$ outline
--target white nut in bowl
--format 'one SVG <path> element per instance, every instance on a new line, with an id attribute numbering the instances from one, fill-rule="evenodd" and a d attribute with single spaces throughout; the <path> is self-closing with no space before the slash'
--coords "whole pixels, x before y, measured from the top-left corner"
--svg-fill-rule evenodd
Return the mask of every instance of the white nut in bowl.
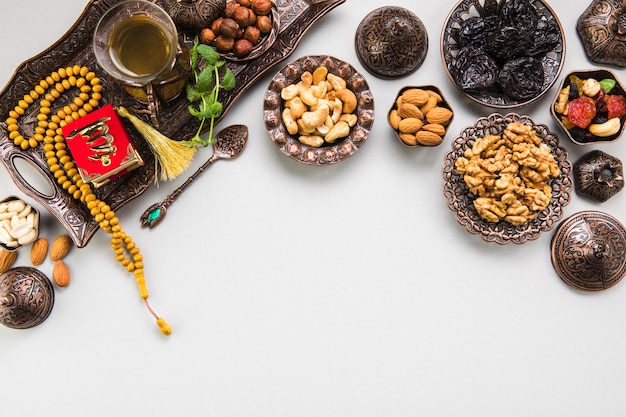
<path id="1" fill-rule="evenodd" d="M 0 246 L 6 250 L 13 251 L 32 243 L 37 239 L 39 226 L 39 214 L 31 205 L 16 197 L 8 197 L 0 203 Z"/>

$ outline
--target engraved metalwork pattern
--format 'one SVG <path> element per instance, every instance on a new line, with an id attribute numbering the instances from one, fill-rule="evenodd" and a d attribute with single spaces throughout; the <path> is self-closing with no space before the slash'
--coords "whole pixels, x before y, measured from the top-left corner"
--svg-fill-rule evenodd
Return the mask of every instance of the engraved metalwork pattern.
<path id="1" fill-rule="evenodd" d="M 200 30 L 205 27 L 209 27 L 214 20 L 219 17 L 226 4 L 226 0 L 161 0 L 161 7 L 170 15 L 177 26 L 183 29 L 194 30 Z"/>
<path id="2" fill-rule="evenodd" d="M 371 130 L 374 120 L 374 100 L 373 95 L 364 77 L 349 64 L 334 57 L 320 55 L 316 56 L 305 56 L 284 66 L 272 79 L 264 97 L 263 109 L 265 126 L 271 139 L 281 152 L 295 160 L 306 164 L 320 166 L 341 162 L 358 151 L 365 142 Z M 351 128 L 349 136 L 338 141 L 331 146 L 323 146 L 319 148 L 314 148 L 300 143 L 297 138 L 290 135 L 286 130 L 281 117 L 282 109 L 281 90 L 291 84 L 298 82 L 302 73 L 306 71 L 312 72 L 320 66 L 326 67 L 332 73 L 344 79 L 348 88 L 354 92 L 357 98 L 357 124 Z"/>
<path id="3" fill-rule="evenodd" d="M 576 28 L 587 55 L 590 60 L 597 63 L 613 65 L 620 67 L 626 67 L 626 31 L 624 21 L 626 17 L 626 9 L 623 0 L 593 0 L 577 21 Z"/>
<path id="4" fill-rule="evenodd" d="M 505 0 L 461 0 L 453 7 L 444 24 L 441 36 L 441 54 L 444 68 L 451 82 L 466 96 L 473 101 L 486 106 L 500 109 L 520 107 L 531 103 L 537 100 L 550 89 L 556 81 L 561 70 L 565 59 L 565 38 L 562 26 L 557 16 L 548 4 L 541 0 L 528 0 L 531 4 L 535 6 L 541 18 L 557 27 L 562 37 L 558 47 L 546 54 L 541 60 L 544 70 L 544 81 L 542 90 L 537 96 L 525 101 L 517 101 L 507 96 L 481 92 L 471 93 L 464 91 L 457 85 L 451 72 L 452 65 L 459 50 L 456 40 L 458 31 L 462 22 L 473 16 L 481 16 L 488 12 Z"/>
<path id="5" fill-rule="evenodd" d="M 420 67 L 426 56 L 428 48 L 428 38 L 426 29 L 422 21 L 413 12 L 401 7 L 390 6 L 379 8 L 369 13 L 361 22 L 356 32 L 355 39 L 355 46 L 358 58 L 362 65 L 372 74 L 381 78 L 396 78 L 412 73 Z"/>
<path id="6" fill-rule="evenodd" d="M 494 113 L 487 117 L 479 118 L 474 125 L 463 130 L 452 142 L 452 150 L 446 154 L 442 171 L 444 182 L 443 190 L 448 206 L 455 214 L 457 222 L 466 228 L 469 233 L 479 235 L 483 240 L 500 244 L 514 243 L 521 244 L 538 238 L 543 231 L 551 230 L 563 216 L 563 208 L 569 203 L 573 184 L 570 178 L 572 167 L 568 159 L 568 154 L 566 149 L 559 145 L 559 139 L 544 124 L 537 124 L 529 117 L 511 113 L 504 116 Z M 493 223 L 484 221 L 473 206 L 474 197 L 470 192 L 463 178 L 455 168 L 455 163 L 458 158 L 464 155 L 465 151 L 473 146 L 477 138 L 490 134 L 495 135 L 501 135 L 505 127 L 512 122 L 519 122 L 533 125 L 539 138 L 551 149 L 560 168 L 561 175 L 550 183 L 552 190 L 552 198 L 547 208 L 538 215 L 536 219 L 522 226 L 515 226 L 503 221 Z"/>
<path id="7" fill-rule="evenodd" d="M 7 327 L 18 329 L 24 329 L 31 328 L 40 324 L 47 319 L 54 305 L 55 295 L 52 283 L 42 272 L 37 269 L 29 267 L 14 267 L 0 274 L 0 323 Z"/>
<path id="8" fill-rule="evenodd" d="M 0 92 L 0 161 L 7 169 L 12 179 L 20 190 L 44 206 L 64 227 L 77 247 L 84 247 L 99 228 L 84 204 L 76 201 L 58 186 L 47 166 L 43 151 L 39 149 L 23 151 L 15 147 L 9 138 L 5 121 L 10 109 L 43 78 L 59 68 L 76 64 L 89 66 L 101 77 L 104 88 L 102 104 L 113 103 L 125 107 L 145 121 L 150 122 L 151 112 L 140 102 L 128 94 L 94 65 L 95 60 L 91 46 L 92 34 L 101 16 L 120 0 L 92 0 L 71 28 L 58 40 L 47 49 L 19 66 L 5 89 Z M 276 4 L 280 15 L 280 32 L 277 40 L 266 52 L 256 59 L 243 62 L 230 62 L 229 66 L 235 75 L 237 82 L 236 87 L 222 96 L 223 112 L 217 122 L 221 121 L 231 107 L 242 94 L 272 67 L 289 56 L 306 33 L 320 18 L 346 0 L 277 0 Z M 133 128 L 131 123 L 124 121 L 145 164 L 127 175 L 96 190 L 97 197 L 106 202 L 115 210 L 128 203 L 140 195 L 152 184 L 155 177 L 154 158 L 147 144 Z M 192 137 L 199 126 L 199 121 L 190 115 L 187 109 L 188 103 L 184 96 L 163 104 L 159 112 L 160 132 L 171 139 L 182 140 Z M 53 191 L 50 195 L 34 188 L 19 172 L 15 164 L 16 159 L 23 159 L 33 166 Z M 178 36 L 181 43 L 189 46 L 194 42 L 195 33 L 182 31 Z M 32 129 L 26 119 L 35 117 L 34 113 L 20 118 L 20 128 L 32 133 Z M 156 4 L 163 5 L 165 0 L 156 0 Z M 54 105 L 64 102 L 60 97 Z M 30 112 L 38 106 L 31 106 Z M 203 132 L 208 131 L 208 125 Z"/>
<path id="9" fill-rule="evenodd" d="M 596 211 L 584 211 L 576 214 L 565 220 L 557 229 L 551 243 L 551 253 L 553 266 L 560 277 L 568 284 L 578 289 L 588 291 L 595 291 L 607 289 L 618 283 L 626 274 L 626 229 L 618 220 L 608 214 Z"/>
<path id="10" fill-rule="evenodd" d="M 585 196 L 593 200 L 604 202 L 620 191 L 624 186 L 623 167 L 622 163 L 619 159 L 599 150 L 594 150 L 582 156 L 574 165 L 574 178 L 575 188 L 578 194 Z"/>

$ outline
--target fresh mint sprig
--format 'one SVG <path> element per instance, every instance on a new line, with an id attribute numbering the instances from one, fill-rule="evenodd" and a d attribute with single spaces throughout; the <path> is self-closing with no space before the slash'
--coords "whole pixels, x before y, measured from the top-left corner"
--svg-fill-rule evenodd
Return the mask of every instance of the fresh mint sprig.
<path id="1" fill-rule="evenodd" d="M 190 49 L 191 67 L 194 77 L 194 82 L 188 82 L 186 86 L 186 98 L 191 103 L 188 107 L 189 113 L 200 120 L 200 125 L 194 137 L 184 142 L 191 146 L 206 146 L 215 144 L 216 139 L 213 135 L 215 120 L 222 114 L 223 106 L 219 99 L 221 90 L 228 91 L 232 90 L 236 83 L 235 76 L 226 64 L 226 60 L 212 47 L 202 43 L 196 38 L 194 44 Z M 210 123 L 207 140 L 203 139 L 200 135 L 208 119 Z M 201 63 L 205 64 L 202 68 Z"/>

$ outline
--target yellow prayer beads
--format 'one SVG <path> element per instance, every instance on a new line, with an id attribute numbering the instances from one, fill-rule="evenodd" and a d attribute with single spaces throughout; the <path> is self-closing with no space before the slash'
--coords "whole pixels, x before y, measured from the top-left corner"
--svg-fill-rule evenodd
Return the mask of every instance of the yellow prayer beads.
<path id="1" fill-rule="evenodd" d="M 86 67 L 76 66 L 60 68 L 39 82 L 9 113 L 9 117 L 5 120 L 10 137 L 14 144 L 24 150 L 37 147 L 42 142 L 48 167 L 58 184 L 75 199 L 85 203 L 92 216 L 102 230 L 111 235 L 111 246 L 118 262 L 129 272 L 134 274 L 140 295 L 152 315 L 156 318 L 159 329 L 166 335 L 171 334 L 171 327 L 152 310 L 147 300 L 149 295 L 145 281 L 143 257 L 132 238 L 123 231 L 118 218 L 110 206 L 96 196 L 90 184 L 84 182 L 75 164 L 68 153 L 62 128 L 97 108 L 102 98 L 102 87 L 100 79 Z M 37 123 L 33 137 L 25 138 L 19 131 L 19 119 L 34 102 L 39 99 L 40 108 L 36 117 Z M 62 107 L 52 114 L 52 105 L 65 91 L 75 87 L 81 91 L 71 103 Z"/>

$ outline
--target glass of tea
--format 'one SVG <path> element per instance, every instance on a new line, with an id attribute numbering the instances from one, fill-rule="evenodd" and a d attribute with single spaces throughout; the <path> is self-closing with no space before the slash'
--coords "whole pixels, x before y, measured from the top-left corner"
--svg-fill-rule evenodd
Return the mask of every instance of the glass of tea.
<path id="1" fill-rule="evenodd" d="M 120 83 L 128 93 L 141 102 L 148 103 L 155 123 L 160 101 L 168 101 L 177 97 L 184 88 L 190 67 L 188 51 L 179 43 L 176 26 L 169 14 L 156 4 L 145 0 L 125 0 L 108 9 L 97 24 L 93 39 L 93 50 L 99 65 L 113 78 Z"/>

